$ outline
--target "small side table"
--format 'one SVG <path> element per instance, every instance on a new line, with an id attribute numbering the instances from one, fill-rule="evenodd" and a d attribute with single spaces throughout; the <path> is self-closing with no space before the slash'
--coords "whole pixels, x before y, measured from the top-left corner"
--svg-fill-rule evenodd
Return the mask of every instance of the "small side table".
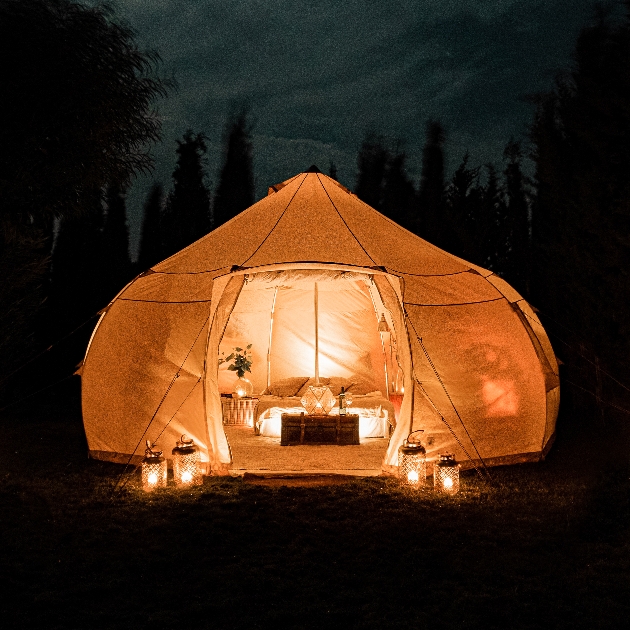
<path id="1" fill-rule="evenodd" d="M 242 425 L 254 427 L 254 413 L 258 402 L 258 398 L 235 398 L 221 397 L 223 421 L 224 425 Z"/>

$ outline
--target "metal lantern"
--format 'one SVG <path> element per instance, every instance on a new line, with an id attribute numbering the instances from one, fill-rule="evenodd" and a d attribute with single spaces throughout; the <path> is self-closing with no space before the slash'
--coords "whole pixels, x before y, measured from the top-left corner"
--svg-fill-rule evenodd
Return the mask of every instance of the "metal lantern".
<path id="1" fill-rule="evenodd" d="M 147 447 L 145 451 L 145 456 L 142 462 L 141 468 L 142 486 L 144 491 L 149 492 L 159 487 L 167 487 L 167 464 L 166 460 L 163 456 L 162 451 L 156 450 L 154 444 L 152 448 L 151 442 L 147 440 Z"/>
<path id="2" fill-rule="evenodd" d="M 403 484 L 415 488 L 425 485 L 426 480 L 426 451 L 420 442 L 416 442 L 410 439 L 413 434 L 423 432 L 423 430 L 418 430 L 411 433 L 399 448 L 398 455 L 399 477 Z"/>
<path id="3" fill-rule="evenodd" d="M 203 481 L 200 464 L 200 454 L 192 439 L 189 438 L 183 434 L 172 451 L 173 459 L 173 470 L 174 480 L 177 486 L 185 486 L 202 485 Z"/>
<path id="4" fill-rule="evenodd" d="M 434 467 L 434 487 L 436 491 L 451 494 L 456 494 L 459 490 L 459 472 L 460 466 L 455 460 L 454 454 L 446 454 L 444 455 L 439 455 L 439 459 Z"/>

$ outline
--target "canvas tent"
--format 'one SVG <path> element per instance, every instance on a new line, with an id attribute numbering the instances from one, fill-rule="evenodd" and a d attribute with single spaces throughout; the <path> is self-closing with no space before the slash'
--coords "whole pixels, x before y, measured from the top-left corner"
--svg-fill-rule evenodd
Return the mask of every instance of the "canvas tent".
<path id="1" fill-rule="evenodd" d="M 559 403 L 558 367 L 551 345 L 533 309 L 512 287 L 491 272 L 449 254 L 414 235 L 371 208 L 337 182 L 313 168 L 269 189 L 268 196 L 193 244 L 137 277 L 117 295 L 101 316 L 90 341 L 81 371 L 83 417 L 91 457 L 118 462 L 140 461 L 146 439 L 157 440 L 167 455 L 183 432 L 191 436 L 200 447 L 208 472 L 225 473 L 231 464 L 231 451 L 223 428 L 220 395 L 235 375 L 219 365 L 219 354 L 235 345 L 253 344 L 252 379 L 258 394 L 271 380 L 312 373 L 314 348 L 312 294 L 316 282 L 320 291 L 320 373 L 330 376 L 360 375 L 384 393 L 404 390 L 398 421 L 383 462 L 383 470 L 395 472 L 398 448 L 412 429 L 423 428 L 429 460 L 449 451 L 467 466 L 480 459 L 487 465 L 539 460 L 551 445 Z M 385 344 L 376 326 L 383 313 L 390 332 Z"/>

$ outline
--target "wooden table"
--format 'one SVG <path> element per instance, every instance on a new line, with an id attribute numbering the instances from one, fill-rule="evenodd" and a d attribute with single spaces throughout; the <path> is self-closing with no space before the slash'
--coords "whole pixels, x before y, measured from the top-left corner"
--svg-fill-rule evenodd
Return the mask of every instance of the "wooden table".
<path id="1" fill-rule="evenodd" d="M 355 414 L 339 415 L 320 415 L 290 414 L 282 413 L 281 418 L 281 445 L 320 444 L 353 445 L 359 445 L 359 416 Z"/>

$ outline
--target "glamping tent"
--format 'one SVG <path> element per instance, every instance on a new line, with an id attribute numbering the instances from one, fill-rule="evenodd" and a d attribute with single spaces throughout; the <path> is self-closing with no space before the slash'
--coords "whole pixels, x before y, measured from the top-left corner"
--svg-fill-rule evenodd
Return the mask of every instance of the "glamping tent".
<path id="1" fill-rule="evenodd" d="M 422 429 L 429 462 L 441 453 L 452 452 L 463 465 L 495 465 L 540 460 L 551 446 L 559 403 L 559 382 L 556 358 L 541 323 L 528 303 L 501 278 L 429 244 L 374 210 L 333 179 L 313 168 L 269 189 L 268 196 L 190 246 L 138 276 L 117 295 L 102 314 L 91 338 L 81 370 L 83 418 L 91 457 L 117 462 L 140 461 L 146 439 L 157 441 L 167 455 L 183 432 L 195 440 L 208 473 L 226 474 L 233 459 L 222 421 L 221 393 L 230 393 L 235 374 L 219 361 L 236 346 L 252 345 L 252 379 L 256 393 L 296 396 L 319 360 L 319 374 L 333 385 L 345 382 L 356 395 L 399 402 L 382 468 L 386 472 L 396 472 L 398 448 L 412 430 Z M 317 316 L 313 296 L 318 295 Z"/>

